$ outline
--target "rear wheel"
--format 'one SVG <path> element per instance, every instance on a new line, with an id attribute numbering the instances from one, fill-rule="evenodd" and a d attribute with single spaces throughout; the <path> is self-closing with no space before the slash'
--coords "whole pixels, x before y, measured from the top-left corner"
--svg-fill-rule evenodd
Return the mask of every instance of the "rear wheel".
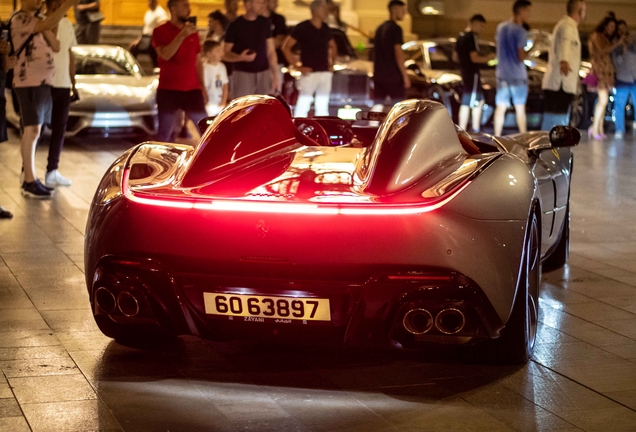
<path id="1" fill-rule="evenodd" d="M 524 248 L 521 268 L 514 305 L 510 317 L 503 330 L 501 330 L 499 338 L 476 345 L 473 352 L 479 361 L 491 361 L 508 364 L 524 364 L 531 358 L 535 343 L 538 326 L 539 291 L 541 274 L 540 251 L 540 229 L 537 215 L 534 211 L 528 224 L 528 229 Z"/>

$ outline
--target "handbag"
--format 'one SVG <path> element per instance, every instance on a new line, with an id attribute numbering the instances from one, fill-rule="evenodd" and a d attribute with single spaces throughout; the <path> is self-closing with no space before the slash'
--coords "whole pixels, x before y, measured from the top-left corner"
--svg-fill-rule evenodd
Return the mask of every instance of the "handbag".
<path id="1" fill-rule="evenodd" d="M 589 87 L 594 87 L 594 88 L 598 86 L 598 76 L 592 71 L 589 73 L 583 78 L 582 83 Z"/>
<path id="2" fill-rule="evenodd" d="M 90 23 L 100 22 L 105 19 L 105 16 L 99 10 L 97 11 L 87 11 L 86 13 L 86 17 Z"/>

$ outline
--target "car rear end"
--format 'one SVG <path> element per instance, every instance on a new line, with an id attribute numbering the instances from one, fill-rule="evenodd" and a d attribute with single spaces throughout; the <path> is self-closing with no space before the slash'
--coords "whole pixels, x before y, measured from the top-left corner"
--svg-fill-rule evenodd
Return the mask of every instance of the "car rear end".
<path id="1" fill-rule="evenodd" d="M 326 343 L 350 346 L 418 347 L 431 343 L 463 344 L 498 336 L 511 311 L 519 272 L 526 220 L 520 205 L 506 197 L 533 182 L 525 165 L 513 156 L 502 154 L 469 156 L 450 143 L 457 138 L 454 127 L 445 131 L 434 126 L 441 114 L 450 123 L 442 105 L 410 103 L 394 112 L 396 129 L 382 129 L 377 135 L 386 134 L 386 146 L 376 139 L 371 149 L 309 147 L 275 136 L 280 130 L 260 135 L 259 148 L 269 149 L 264 153 L 243 147 L 248 157 L 241 159 L 241 149 L 249 140 L 239 121 L 262 121 L 260 132 L 278 115 L 273 106 L 250 107 L 214 121 L 203 140 L 215 134 L 238 144 L 222 148 L 210 138 L 207 149 L 176 145 L 148 144 L 135 148 L 115 162 L 101 183 L 90 211 L 86 237 L 86 277 L 94 314 L 120 324 L 156 325 L 173 334 L 193 334 L 218 340 L 251 337 L 285 339 L 300 343 Z M 497 191 L 521 216 L 499 216 L 496 206 L 488 205 L 489 185 L 500 184 L 504 173 L 507 186 Z M 419 137 L 435 133 L 445 157 L 441 161 L 421 159 L 435 150 L 435 146 L 422 146 Z M 365 189 L 354 185 L 365 173 L 361 167 L 373 167 Z M 411 147 L 402 147 L 403 140 L 415 132 Z M 482 201 L 488 208 L 479 210 Z"/>

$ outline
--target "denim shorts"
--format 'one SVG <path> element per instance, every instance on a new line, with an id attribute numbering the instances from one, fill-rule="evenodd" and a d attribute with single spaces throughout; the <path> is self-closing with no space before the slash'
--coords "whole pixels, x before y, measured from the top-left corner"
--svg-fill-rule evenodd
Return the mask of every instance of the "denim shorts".
<path id="1" fill-rule="evenodd" d="M 23 127 L 47 124 L 51 122 L 52 105 L 51 86 L 43 84 L 36 87 L 15 87 L 13 89 L 18 101 L 20 110 L 21 124 Z"/>
<path id="2" fill-rule="evenodd" d="M 509 108 L 511 99 L 513 105 L 525 105 L 528 97 L 528 86 L 527 82 L 525 83 L 516 82 L 512 84 L 502 80 L 497 80 L 497 84 L 496 105 L 505 105 Z"/>

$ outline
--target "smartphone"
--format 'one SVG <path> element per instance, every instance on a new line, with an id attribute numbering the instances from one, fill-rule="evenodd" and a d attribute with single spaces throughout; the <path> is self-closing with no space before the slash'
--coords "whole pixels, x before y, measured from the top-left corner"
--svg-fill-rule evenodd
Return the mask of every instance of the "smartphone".
<path id="1" fill-rule="evenodd" d="M 187 18 L 187 22 L 191 23 L 196 26 L 197 24 L 197 16 L 191 16 Z"/>

